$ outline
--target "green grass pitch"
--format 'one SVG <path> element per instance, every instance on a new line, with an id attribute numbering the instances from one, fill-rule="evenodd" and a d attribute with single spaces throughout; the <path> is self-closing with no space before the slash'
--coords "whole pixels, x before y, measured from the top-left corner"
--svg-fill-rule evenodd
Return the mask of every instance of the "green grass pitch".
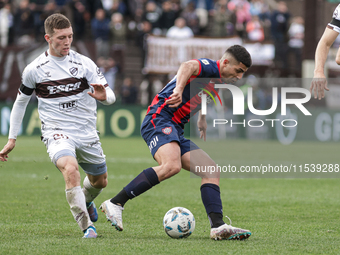
<path id="1" fill-rule="evenodd" d="M 70 212 L 65 197 L 63 177 L 50 161 L 45 148 L 39 137 L 19 137 L 15 149 L 10 155 L 8 162 L 0 162 L 0 254 L 192 254 L 340 254 L 340 179 L 287 179 L 269 178 L 221 179 L 221 194 L 225 213 L 233 220 L 233 225 L 251 230 L 252 235 L 247 241 L 223 241 L 217 242 L 209 239 L 209 223 L 200 196 L 200 179 L 191 178 L 188 172 L 182 171 L 176 176 L 163 182 L 139 197 L 127 203 L 123 212 L 124 232 L 117 232 L 105 219 L 104 214 L 100 212 L 98 220 L 95 224 L 98 234 L 98 239 L 83 240 L 81 233 Z M 97 207 L 105 200 L 111 198 L 142 170 L 155 165 L 142 138 L 121 139 L 104 137 L 101 141 L 106 156 L 109 172 L 109 184 L 96 200 Z M 318 144 L 310 142 L 298 142 L 286 148 L 274 141 L 261 142 L 240 140 L 230 140 L 230 149 L 226 155 L 235 163 L 244 160 L 248 162 L 260 162 L 263 154 L 277 149 L 282 151 L 282 157 L 286 162 L 290 158 L 300 164 L 310 159 L 315 160 L 329 158 L 336 162 L 339 157 L 339 145 L 335 143 Z M 189 238 L 181 240 L 171 239 L 165 233 L 162 227 L 163 216 L 169 209 L 176 206 L 187 207 L 194 214 L 196 221 L 196 229 Z M 1 148 L 6 142 L 7 137 L 0 137 Z M 279 156 L 273 161 L 280 162 Z M 81 170 L 82 178 L 86 175 Z M 288 156 L 284 157 L 285 150 Z"/>

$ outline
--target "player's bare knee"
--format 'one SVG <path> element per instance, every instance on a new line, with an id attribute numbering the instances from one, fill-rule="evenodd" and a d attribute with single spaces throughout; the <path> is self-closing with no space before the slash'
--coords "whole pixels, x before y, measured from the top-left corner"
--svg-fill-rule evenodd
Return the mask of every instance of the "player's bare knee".
<path id="1" fill-rule="evenodd" d="M 66 177 L 64 178 L 68 180 L 68 182 L 73 183 L 77 183 L 79 182 L 80 184 L 80 175 L 79 171 L 71 170 L 73 171 L 67 171 L 64 176 Z"/>
<path id="2" fill-rule="evenodd" d="M 101 189 L 106 187 L 108 183 L 108 182 L 107 178 L 102 178 L 97 180 L 93 183 L 91 183 L 92 186 L 97 189 Z"/>
<path id="3" fill-rule="evenodd" d="M 165 176 L 168 178 L 179 173 L 180 172 L 182 167 L 180 163 L 174 162 L 170 162 L 164 165 L 165 172 Z"/>
<path id="4" fill-rule="evenodd" d="M 78 167 L 77 167 L 73 165 L 66 165 L 66 166 L 59 168 L 61 172 L 65 175 L 69 176 L 74 175 L 78 175 L 79 173 Z"/>

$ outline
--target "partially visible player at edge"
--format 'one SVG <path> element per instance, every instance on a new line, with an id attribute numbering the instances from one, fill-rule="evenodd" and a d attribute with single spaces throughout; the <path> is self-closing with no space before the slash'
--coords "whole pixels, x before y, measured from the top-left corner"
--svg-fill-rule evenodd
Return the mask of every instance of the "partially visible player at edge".
<path id="1" fill-rule="evenodd" d="M 320 40 L 319 40 L 315 54 L 315 64 L 314 75 L 310 89 L 311 94 L 314 90 L 314 98 L 318 98 L 319 100 L 325 96 L 324 90 L 330 91 L 327 86 L 327 82 L 326 77 L 324 73 L 324 69 L 330 48 L 336 39 L 340 32 L 340 3 L 333 13 L 332 20 L 328 24 Z M 340 66 L 340 49 L 339 47 L 336 57 L 336 63 Z"/>
<path id="2" fill-rule="evenodd" d="M 104 201 L 100 208 L 105 213 L 107 218 L 117 230 L 123 231 L 122 216 L 123 207 L 127 201 L 145 192 L 154 186 L 180 172 L 181 168 L 194 172 L 196 166 L 216 166 L 216 164 L 205 152 L 192 142 L 183 136 L 183 129 L 192 114 L 199 111 L 201 107 L 200 90 L 190 95 L 190 79 L 201 78 L 207 78 L 213 82 L 207 82 L 203 88 L 209 91 L 216 97 L 217 93 L 214 89 L 214 81 L 219 83 L 223 82 L 231 84 L 239 80 L 251 65 L 251 56 L 245 48 L 237 44 L 228 48 L 220 60 L 215 61 L 208 59 L 192 60 L 182 63 L 175 78 L 171 81 L 157 94 L 149 108 L 141 128 L 141 133 L 150 150 L 152 155 L 159 165 L 144 170 L 120 192 L 110 200 Z M 215 240 L 230 239 L 236 239 L 240 240 L 248 238 L 251 234 L 250 230 L 239 229 L 226 224 L 223 220 L 222 204 L 220 196 L 219 179 L 219 173 L 212 177 L 204 173 L 199 174 L 202 179 L 200 188 L 202 201 L 211 224 L 210 237 Z M 197 125 L 201 136 L 205 141 L 207 124 L 204 116 L 199 114 Z"/>
<path id="3" fill-rule="evenodd" d="M 66 198 L 70 206 L 71 211 L 80 228 L 84 233 L 84 238 L 97 238 L 97 232 L 92 222 L 97 221 L 98 215 L 93 201 L 107 184 L 107 166 L 96 129 L 96 100 L 106 105 L 114 103 L 116 99 L 115 95 L 108 85 L 104 77 L 94 62 L 88 58 L 70 49 L 73 38 L 73 33 L 70 21 L 63 14 L 54 14 L 45 19 L 45 38 L 48 43 L 49 48 L 25 68 L 22 75 L 22 82 L 11 113 L 9 137 L 8 142 L 0 152 L 0 161 L 7 161 L 8 155 L 14 148 L 17 136 L 29 101 L 35 89 L 38 100 L 38 108 L 41 124 L 42 140 L 46 146 L 51 160 L 63 175 L 66 186 Z M 80 184 L 81 179 L 78 167 L 78 162 L 86 174 L 82 189 Z"/>

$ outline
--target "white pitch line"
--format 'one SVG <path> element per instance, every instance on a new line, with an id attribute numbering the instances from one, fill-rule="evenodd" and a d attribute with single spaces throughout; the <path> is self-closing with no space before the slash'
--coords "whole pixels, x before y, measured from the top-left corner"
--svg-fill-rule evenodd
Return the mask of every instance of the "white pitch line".
<path id="1" fill-rule="evenodd" d="M 123 158 L 107 157 L 106 160 L 106 162 L 111 163 L 154 163 L 154 160 L 151 158 Z M 17 162 L 37 162 L 42 163 L 47 162 L 51 162 L 48 156 L 35 157 L 21 157 L 13 156 L 7 160 L 9 161 L 7 162 L 12 162 L 10 161 Z"/>

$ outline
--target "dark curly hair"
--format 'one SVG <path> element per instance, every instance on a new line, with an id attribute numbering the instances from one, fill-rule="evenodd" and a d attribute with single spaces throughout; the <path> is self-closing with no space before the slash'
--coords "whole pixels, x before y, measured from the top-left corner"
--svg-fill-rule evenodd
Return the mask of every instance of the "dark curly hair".
<path id="1" fill-rule="evenodd" d="M 231 54 L 237 61 L 242 63 L 248 68 L 252 65 L 252 61 L 251 57 L 249 53 L 243 46 L 239 45 L 233 45 L 226 50 L 225 54 Z"/>

